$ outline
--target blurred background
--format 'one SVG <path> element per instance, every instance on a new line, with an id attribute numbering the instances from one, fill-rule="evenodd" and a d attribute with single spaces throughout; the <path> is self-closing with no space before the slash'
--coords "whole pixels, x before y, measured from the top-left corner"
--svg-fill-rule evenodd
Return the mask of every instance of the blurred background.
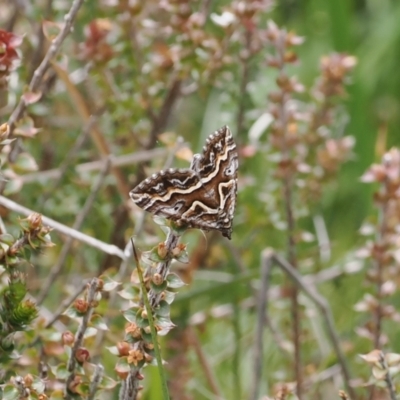
<path id="1" fill-rule="evenodd" d="M 356 326 L 366 321 L 353 307 L 365 293 L 363 265 L 354 256 L 366 240 L 358 231 L 364 222 L 377 223 L 372 199 L 374 186 L 360 182 L 361 175 L 391 147 L 400 145 L 400 2 L 387 0 L 322 0 L 242 1 L 178 1 L 88 0 L 81 7 L 72 30 L 40 85 L 41 98 L 33 100 L 16 129 L 21 152 L 27 155 L 4 170 L 8 183 L 3 194 L 19 204 L 71 227 L 91 192 L 103 164 L 91 168 L 88 164 L 108 155 L 133 158 L 101 178 L 103 185 L 79 230 L 122 249 L 133 234 L 141 251 L 149 250 L 165 237 L 150 215 L 132 205 L 127 193 L 145 177 L 167 166 L 188 167 L 193 153 L 200 152 L 208 135 L 227 123 L 233 131 L 240 155 L 238 204 L 231 243 L 216 232 L 204 234 L 194 229 L 185 233 L 183 241 L 188 245 L 190 263 L 173 267 L 189 286 L 180 290 L 171 308 L 171 320 L 178 326 L 161 341 L 174 399 L 249 399 L 253 377 L 256 291 L 260 288 L 260 255 L 267 246 L 283 252 L 288 237 L 273 218 L 272 204 L 282 204 L 282 197 L 271 198 L 277 187 L 272 178 L 268 126 L 257 130 L 256 139 L 248 135 L 271 104 L 268 95 L 276 89 L 277 72 L 267 62 L 270 49 L 260 40 L 262 47 L 252 54 L 248 32 L 267 29 L 269 20 L 305 39 L 296 49 L 297 61 L 287 65 L 287 74 L 298 78 L 308 92 L 297 97 L 306 104 L 320 70 L 320 58 L 335 52 L 356 56 L 357 64 L 346 81 L 346 94 L 337 105 L 338 111 L 330 128 L 334 137 L 351 135 L 356 139 L 351 159 L 340 168 L 334 180 L 324 186 L 316 205 L 298 224 L 314 234 L 321 219 L 329 242 L 330 256 L 322 261 L 315 242 L 302 248 L 301 274 L 316 274 L 328 268 L 338 268 L 331 279 L 322 277 L 319 288 L 329 301 L 354 378 L 367 381 L 370 370 L 358 361 L 357 354 L 372 351 L 371 343 L 357 333 Z M 15 108 L 71 6 L 70 0 L 0 1 L 0 27 L 24 38 L 18 49 L 18 66 L 10 72 L 6 89 L 2 88 L 0 122 L 6 122 Z M 273 394 L 274 384 L 293 381 L 288 299 L 282 288 L 286 278 L 276 270 L 270 279 L 272 302 L 270 313 L 278 332 L 264 331 L 264 368 L 260 394 Z M 76 241 L 42 302 L 51 311 L 82 280 L 104 273 L 115 275 L 121 261 Z M 303 328 L 304 373 L 310 377 L 337 365 L 324 329 L 324 323 L 315 306 L 303 298 L 305 321 Z M 66 238 L 55 232 L 51 235 L 56 246 L 34 256 L 34 268 L 26 267 L 31 295 L 38 297 Z M 119 310 L 125 306 L 117 303 L 110 309 L 105 298 L 97 312 L 110 318 L 110 334 L 104 338 L 104 348 L 123 338 L 124 321 Z M 337 398 L 337 389 L 343 386 L 335 369 L 331 381 L 319 380 L 305 398 Z M 161 399 L 156 369 L 148 366 L 145 370 L 143 399 Z M 256 8 L 256 27 L 239 23 L 230 29 L 229 17 L 250 4 Z M 399 351 L 396 324 L 392 321 L 385 326 L 392 351 Z M 15 222 L 18 214 L 2 207 L 1 215 L 10 232 L 17 233 Z M 100 356 L 108 374 L 114 378 L 116 357 L 104 351 Z M 175 151 L 181 136 L 186 143 L 183 151 Z M 125 288 L 129 286 L 129 270 L 121 280 Z M 400 300 L 395 294 L 391 302 L 395 308 Z M 166 149 L 161 153 L 145 153 L 154 149 Z M 114 392 L 107 398 L 117 398 Z"/>

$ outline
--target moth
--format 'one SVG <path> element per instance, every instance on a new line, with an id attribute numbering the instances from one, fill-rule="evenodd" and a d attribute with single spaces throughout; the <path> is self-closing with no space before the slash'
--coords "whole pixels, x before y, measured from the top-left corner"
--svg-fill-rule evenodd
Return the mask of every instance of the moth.
<path id="1" fill-rule="evenodd" d="M 202 154 L 195 154 L 189 168 L 163 170 L 150 176 L 134 188 L 129 194 L 134 203 L 146 211 L 174 221 L 183 226 L 200 229 L 205 231 L 216 230 L 220 231 L 222 235 L 230 239 L 232 231 L 232 222 L 236 205 L 237 187 L 238 153 L 229 127 L 224 126 L 209 136 L 206 141 Z"/>

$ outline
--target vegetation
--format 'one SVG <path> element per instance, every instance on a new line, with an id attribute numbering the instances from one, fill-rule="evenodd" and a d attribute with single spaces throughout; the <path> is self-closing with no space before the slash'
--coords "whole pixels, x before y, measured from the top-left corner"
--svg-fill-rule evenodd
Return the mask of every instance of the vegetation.
<path id="1" fill-rule="evenodd" d="M 398 57 L 400 5 L 394 2 L 308 1 L 203 1 L 52 0 L 35 2 L 8 2 L 1 5 L 0 22 L 0 231 L 0 398 L 9 399 L 278 399 L 395 399 L 400 390 L 397 373 L 400 369 L 398 337 L 400 210 L 399 90 Z M 217 231 L 203 232 L 151 215 L 129 200 L 129 191 L 151 174 L 170 167 L 188 168 L 195 152 L 199 154 L 209 134 L 226 124 L 231 128 L 239 155 L 238 192 L 231 242 Z"/>

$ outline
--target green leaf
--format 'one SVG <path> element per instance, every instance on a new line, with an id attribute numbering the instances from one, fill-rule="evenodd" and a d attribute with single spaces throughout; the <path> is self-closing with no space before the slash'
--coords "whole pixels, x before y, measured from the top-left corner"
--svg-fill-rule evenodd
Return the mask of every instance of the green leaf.
<path id="1" fill-rule="evenodd" d="M 86 399 L 87 394 L 88 395 L 90 391 L 90 385 L 88 382 L 84 382 L 78 385 L 78 387 L 79 393 L 83 396 L 79 396 L 79 399 L 81 399 L 84 395 Z"/>
<path id="2" fill-rule="evenodd" d="M 186 250 L 182 250 L 177 257 L 175 257 L 176 260 L 184 264 L 188 264 L 189 262 L 189 256 L 187 251 Z"/>
<path id="3" fill-rule="evenodd" d="M 172 303 L 174 300 L 176 296 L 176 293 L 169 291 L 165 290 L 167 291 L 164 291 L 164 299 L 168 304 L 172 304 Z"/>
<path id="4" fill-rule="evenodd" d="M 187 226 L 179 226 L 176 222 L 172 221 L 170 221 L 170 227 L 177 237 L 178 236 L 182 236 L 188 228 Z"/>
<path id="5" fill-rule="evenodd" d="M 21 136 L 25 137 L 30 138 L 36 135 L 40 130 L 41 129 L 35 128 L 33 119 L 27 116 L 24 117 L 24 118 L 19 121 L 18 122 L 14 131 L 15 136 Z M 32 93 L 24 93 L 23 96 L 25 98 L 31 103 L 36 101 L 40 98 L 40 94 L 38 93 L 34 93 L 30 92 Z"/>
<path id="6" fill-rule="evenodd" d="M 160 285 L 153 284 L 155 283 L 151 281 L 151 283 L 150 285 L 154 292 L 156 293 L 160 293 L 164 291 L 168 286 L 168 282 L 166 281 L 165 281 Z"/>
<path id="7" fill-rule="evenodd" d="M 121 357 L 118 361 L 115 367 L 115 370 L 120 373 L 129 373 L 131 368 L 127 361 L 127 357 Z"/>
<path id="8" fill-rule="evenodd" d="M 103 379 L 101 380 L 100 387 L 104 389 L 108 389 L 108 390 L 112 389 L 117 386 L 118 382 L 114 380 L 107 376 L 103 376 Z"/>
<path id="9" fill-rule="evenodd" d="M 177 289 L 182 287 L 186 285 L 180 278 L 177 274 L 173 273 L 169 273 L 167 277 L 168 287 L 170 288 Z"/>
<path id="10" fill-rule="evenodd" d="M 33 389 L 38 393 L 36 394 L 43 394 L 45 390 L 46 387 L 42 379 L 38 378 L 39 377 L 34 377 L 34 381 L 32 385 Z"/>
<path id="11" fill-rule="evenodd" d="M 118 294 L 123 298 L 127 300 L 133 300 L 137 298 L 138 293 L 138 289 L 134 287 L 131 285 L 126 285 L 122 290 L 118 291 Z"/>
<path id="12" fill-rule="evenodd" d="M 165 261 L 165 259 L 161 258 L 158 253 L 158 246 L 154 246 L 150 251 L 143 252 L 141 255 L 141 260 L 145 263 L 151 265 L 152 265 L 155 263 L 157 263 Z"/>
<path id="13" fill-rule="evenodd" d="M 134 323 L 136 323 L 137 317 L 137 311 L 131 308 L 123 312 L 123 315 L 127 321 Z"/>
<path id="14" fill-rule="evenodd" d="M 108 327 L 104 320 L 100 315 L 96 314 L 93 314 L 91 318 L 91 324 L 96 328 L 100 330 L 108 330 Z"/>
<path id="15" fill-rule="evenodd" d="M 1 338 L 0 343 L 0 350 L 4 351 L 5 352 L 10 353 L 14 351 L 14 336 L 13 334 L 9 334 L 8 336 Z"/>
<path id="16" fill-rule="evenodd" d="M 56 378 L 62 380 L 66 380 L 69 375 L 69 373 L 67 369 L 67 365 L 63 363 L 64 364 L 59 364 L 59 365 L 55 367 L 51 367 L 51 369 Z"/>
<path id="17" fill-rule="evenodd" d="M 10 246 L 15 243 L 15 238 L 10 234 L 5 233 L 0 235 L 0 245 L 2 246 L 4 244 L 8 245 L 7 248 L 8 250 L 8 246 Z"/>
<path id="18" fill-rule="evenodd" d="M 168 222 L 165 218 L 158 216 L 154 216 L 153 219 L 156 224 L 160 226 L 164 233 L 168 234 L 169 231 Z"/>
<path id="19" fill-rule="evenodd" d="M 7 255 L 7 264 L 10 266 L 12 266 L 20 263 L 21 261 L 19 257 L 15 256 L 11 256 Z"/>
<path id="20" fill-rule="evenodd" d="M 2 399 L 5 400 L 19 400 L 20 397 L 19 394 L 18 390 L 12 385 L 6 385 L 4 389 Z"/>
<path id="21" fill-rule="evenodd" d="M 157 325 L 162 329 L 157 333 L 161 336 L 165 335 L 166 334 L 172 329 L 175 327 L 175 324 L 173 324 L 168 315 L 164 317 L 158 317 L 157 320 Z"/>
<path id="22" fill-rule="evenodd" d="M 169 317 L 170 313 L 170 308 L 169 304 L 165 301 L 161 301 L 155 312 L 156 315 L 162 317 Z"/>
<path id="23" fill-rule="evenodd" d="M 64 398 L 64 394 L 62 390 L 56 390 L 51 393 L 49 400 L 63 400 Z"/>
<path id="24" fill-rule="evenodd" d="M 81 317 L 81 316 L 80 312 L 79 314 L 75 307 L 71 306 L 64 311 L 63 315 L 65 315 L 73 319 Z"/>
<path id="25" fill-rule="evenodd" d="M 19 154 L 18 155 L 15 161 L 12 165 L 13 169 L 18 173 L 33 172 L 38 170 L 39 169 L 37 164 L 34 158 L 29 153 L 23 152 Z"/>
<path id="26" fill-rule="evenodd" d="M 97 335 L 98 331 L 99 330 L 94 327 L 88 327 L 85 332 L 84 334 L 84 338 L 89 338 Z"/>
<path id="27" fill-rule="evenodd" d="M 46 330 L 42 330 L 44 331 L 41 331 L 41 337 L 46 341 L 57 342 L 61 342 L 62 337 L 62 333 L 60 332 Z"/>
<path id="28" fill-rule="evenodd" d="M 147 318 L 143 318 L 141 315 L 141 311 L 138 311 L 136 314 L 136 323 L 140 328 L 144 328 L 148 326 L 149 324 L 149 322 Z"/>
<path id="29" fill-rule="evenodd" d="M 152 338 L 151 333 L 147 333 L 142 330 L 142 338 L 145 342 L 150 343 L 154 342 L 152 340 Z"/>
<path id="30" fill-rule="evenodd" d="M 106 275 L 102 275 L 101 274 L 100 279 L 102 279 L 104 283 L 102 290 L 102 291 L 109 292 L 113 290 L 118 286 L 120 285 L 120 283 L 110 278 L 110 277 Z"/>

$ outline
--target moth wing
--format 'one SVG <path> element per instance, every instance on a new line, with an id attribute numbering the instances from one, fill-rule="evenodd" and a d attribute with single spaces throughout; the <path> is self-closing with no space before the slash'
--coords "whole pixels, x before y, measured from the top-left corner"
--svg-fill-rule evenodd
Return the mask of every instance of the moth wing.
<path id="1" fill-rule="evenodd" d="M 230 129 L 226 126 L 220 129 L 209 136 L 203 149 L 202 155 L 195 155 L 191 167 L 197 173 L 201 180 L 203 187 L 198 191 L 199 197 L 192 202 L 190 208 L 182 215 L 181 220 L 190 226 L 205 230 L 220 230 L 224 236 L 230 238 L 232 230 L 232 222 L 236 203 L 237 183 L 238 156 L 235 143 Z"/>
<path id="2" fill-rule="evenodd" d="M 144 180 L 132 190 L 129 194 L 134 203 L 146 211 L 164 217 L 177 221 L 180 217 L 191 206 L 190 198 L 190 194 L 197 189 L 201 187 L 200 179 L 194 171 L 190 169 L 170 169 L 165 171 L 161 171 Z"/>
<path id="3" fill-rule="evenodd" d="M 220 163 L 227 159 L 233 151 L 235 153 L 237 158 L 236 148 L 231 131 L 226 125 L 210 135 L 207 139 L 201 155 L 195 155 L 192 164 L 191 169 L 194 169 L 203 180 L 208 181 L 215 177 L 219 169 Z"/>
<path id="4" fill-rule="evenodd" d="M 130 196 L 137 205 L 147 211 L 179 222 L 193 228 L 207 230 L 220 230 L 222 234 L 230 239 L 232 230 L 232 221 L 236 203 L 238 156 L 235 143 L 230 129 L 225 126 L 209 136 L 204 147 L 201 155 L 198 154 L 194 156 L 190 169 L 171 169 L 154 174 L 142 182 L 130 192 Z"/>

